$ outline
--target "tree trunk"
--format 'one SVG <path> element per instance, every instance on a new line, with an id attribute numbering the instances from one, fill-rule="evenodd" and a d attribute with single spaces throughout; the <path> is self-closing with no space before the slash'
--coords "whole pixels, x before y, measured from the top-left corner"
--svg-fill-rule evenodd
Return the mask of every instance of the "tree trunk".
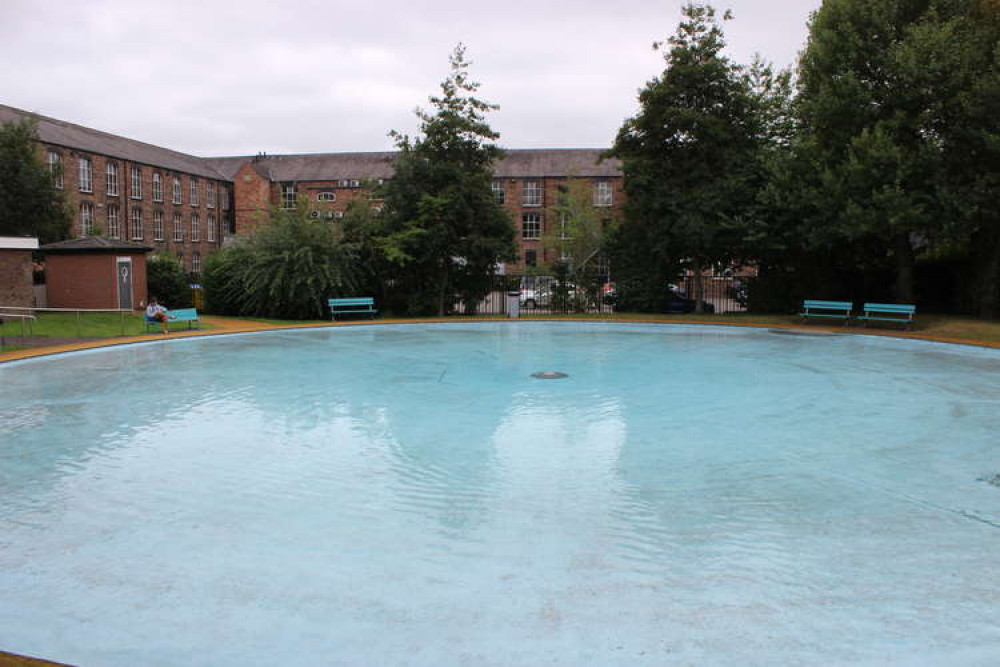
<path id="1" fill-rule="evenodd" d="M 896 267 L 896 300 L 903 303 L 915 304 L 914 277 L 914 268 L 915 262 L 914 255 L 908 232 L 900 231 L 894 236 L 894 252 Z"/>
<path id="2" fill-rule="evenodd" d="M 700 260 L 695 260 L 694 265 L 693 285 L 694 289 L 695 309 L 695 313 L 700 314 L 704 312 L 703 301 L 703 268 Z"/>

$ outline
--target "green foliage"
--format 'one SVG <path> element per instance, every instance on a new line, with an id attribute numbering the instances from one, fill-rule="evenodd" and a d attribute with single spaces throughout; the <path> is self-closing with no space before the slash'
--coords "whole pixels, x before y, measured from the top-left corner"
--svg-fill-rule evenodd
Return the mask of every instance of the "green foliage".
<path id="1" fill-rule="evenodd" d="M 616 254 L 626 260 L 629 250 L 644 250 L 640 266 L 624 271 L 622 297 L 631 305 L 654 309 L 661 299 L 667 281 L 678 274 L 683 262 L 695 271 L 697 293 L 702 268 L 715 264 L 727 264 L 740 255 L 756 209 L 757 193 L 762 188 L 764 148 L 789 132 L 787 116 L 781 117 L 786 105 L 788 74 L 776 75 L 759 61 L 747 71 L 723 56 L 724 36 L 713 7 L 689 3 L 683 10 L 684 19 L 666 43 L 666 70 L 647 84 L 639 94 L 640 112 L 623 125 L 609 154 L 622 159 L 628 197 L 625 222 L 617 240 Z"/>
<path id="2" fill-rule="evenodd" d="M 460 43 L 451 56 L 451 74 L 441 85 L 442 96 L 429 98 L 435 112 L 417 111 L 422 135 L 414 139 L 393 131 L 400 152 L 395 165 L 395 177 L 384 186 L 386 216 L 377 244 L 394 270 L 394 284 L 405 286 L 406 297 L 402 307 L 411 314 L 446 313 L 459 297 L 471 304 L 485 296 L 496 263 L 514 257 L 514 227 L 505 211 L 496 203 L 491 191 L 492 168 L 503 152 L 492 142 L 499 137 L 485 121 L 485 113 L 497 108 L 473 96 L 479 85 L 469 79 L 464 48 Z"/>
<path id="3" fill-rule="evenodd" d="M 359 296 L 356 266 L 356 248 L 344 243 L 328 223 L 309 219 L 308 206 L 302 205 L 293 211 L 272 211 L 270 224 L 260 226 L 257 232 L 243 243 L 223 249 L 209 256 L 204 269 L 202 282 L 209 312 L 223 314 L 291 319 L 324 318 L 327 298 Z"/>
<path id="4" fill-rule="evenodd" d="M 150 298 L 154 297 L 165 307 L 172 309 L 193 307 L 193 301 L 189 277 L 178 258 L 168 253 L 153 255 L 147 263 L 147 291 Z"/>
<path id="5" fill-rule="evenodd" d="M 795 149 L 802 168 L 798 169 L 803 216 L 801 235 L 817 247 L 838 243 L 877 245 L 895 263 L 897 300 L 914 301 L 914 258 L 956 233 L 955 212 L 947 203 L 949 137 L 955 118 L 953 106 L 968 90 L 966 67 L 971 2 L 952 0 L 895 0 L 891 2 L 869 2 L 865 0 L 826 0 L 811 22 L 809 42 L 800 62 L 798 110 L 804 132 Z"/>
<path id="6" fill-rule="evenodd" d="M 71 218 L 61 191 L 55 188 L 48 168 L 39 157 L 37 151 L 35 123 L 27 121 L 0 124 L 0 235 L 17 236 L 37 236 L 43 244 L 68 238 L 71 224 Z"/>

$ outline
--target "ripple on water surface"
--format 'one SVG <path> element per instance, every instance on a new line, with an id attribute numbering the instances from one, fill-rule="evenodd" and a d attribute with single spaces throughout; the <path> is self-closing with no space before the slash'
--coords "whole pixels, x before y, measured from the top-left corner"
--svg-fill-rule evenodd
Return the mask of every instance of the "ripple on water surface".
<path id="1" fill-rule="evenodd" d="M 1000 630 L 994 620 L 1000 586 L 1000 489 L 996 484 L 1000 414 L 1000 353 L 854 336 L 805 337 L 706 327 L 507 323 L 387 326 L 275 333 L 127 347 L 0 366 L 0 648 L 79 664 L 250 664 L 276 652 L 295 664 L 606 664 L 852 662 L 991 663 L 1000 658 Z M 566 374 L 555 383 L 531 377 L 540 369 Z"/>

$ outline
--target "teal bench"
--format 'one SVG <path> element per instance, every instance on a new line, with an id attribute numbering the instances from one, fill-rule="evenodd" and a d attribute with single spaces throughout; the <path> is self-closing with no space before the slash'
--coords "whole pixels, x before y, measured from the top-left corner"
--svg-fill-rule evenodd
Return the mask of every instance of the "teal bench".
<path id="1" fill-rule="evenodd" d="M 911 329 L 916 309 L 916 305 L 905 304 L 864 303 L 864 314 L 857 317 L 857 319 L 865 324 L 870 321 L 883 321 L 903 324 L 907 330 Z"/>
<path id="2" fill-rule="evenodd" d="M 849 325 L 853 303 L 851 302 L 814 300 L 805 300 L 803 303 L 803 310 L 798 315 L 805 321 L 808 317 L 826 318 L 843 319 L 845 326 Z"/>
<path id="3" fill-rule="evenodd" d="M 165 314 L 167 318 L 167 325 L 168 331 L 170 323 L 177 322 L 188 322 L 188 329 L 197 328 L 201 328 L 198 326 L 199 320 L 197 310 L 193 308 L 187 309 L 168 310 Z M 161 325 L 159 321 L 145 318 L 146 332 L 148 333 L 151 328 L 159 328 Z"/>
<path id="4" fill-rule="evenodd" d="M 374 299 L 371 297 L 359 297 L 357 298 L 350 298 L 328 299 L 327 303 L 330 310 L 332 319 L 336 320 L 339 314 L 358 313 L 369 314 L 372 319 L 378 311 L 374 307 Z"/>

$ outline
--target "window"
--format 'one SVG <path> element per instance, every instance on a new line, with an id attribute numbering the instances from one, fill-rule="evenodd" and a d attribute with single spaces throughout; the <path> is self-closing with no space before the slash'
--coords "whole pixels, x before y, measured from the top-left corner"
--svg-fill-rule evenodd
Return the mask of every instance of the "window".
<path id="1" fill-rule="evenodd" d="M 153 235 L 154 241 L 164 241 L 164 227 L 163 214 L 162 210 L 155 210 L 153 213 Z"/>
<path id="2" fill-rule="evenodd" d="M 336 201 L 336 194 L 333 192 L 319 192 L 316 196 L 316 201 L 332 202 Z"/>
<path id="3" fill-rule="evenodd" d="M 182 204 L 182 192 L 181 181 L 179 177 L 174 177 L 173 180 L 172 196 L 172 200 L 173 204 Z"/>
<path id="4" fill-rule="evenodd" d="M 531 213 L 522 215 L 522 238 L 526 240 L 536 240 L 541 238 L 541 215 L 536 213 Z"/>
<path id="5" fill-rule="evenodd" d="M 216 230 L 216 218 L 215 214 L 209 214 L 207 217 L 207 242 L 215 242 L 217 237 Z"/>
<path id="6" fill-rule="evenodd" d="M 533 267 L 537 265 L 537 250 L 530 249 L 525 251 L 524 260 L 525 266 L 529 266 Z"/>
<path id="7" fill-rule="evenodd" d="M 119 210 L 119 206 L 115 204 L 109 204 L 107 208 L 108 236 L 114 239 L 121 239 L 121 232 Z"/>
<path id="8" fill-rule="evenodd" d="M 191 206 L 199 206 L 199 184 L 196 178 L 192 177 L 190 180 L 190 197 L 189 197 Z"/>
<path id="9" fill-rule="evenodd" d="M 81 236 L 88 236 L 93 234 L 93 204 L 89 202 L 84 202 L 80 204 L 80 224 Z"/>
<path id="10" fill-rule="evenodd" d="M 199 215 L 196 213 L 191 213 L 191 242 L 199 242 L 200 238 L 199 227 L 200 229 L 200 224 Z"/>
<path id="11" fill-rule="evenodd" d="M 48 165 L 53 185 L 57 189 L 62 190 L 64 187 L 64 183 L 61 156 L 58 152 L 50 150 L 48 153 Z"/>
<path id="12" fill-rule="evenodd" d="M 351 180 L 350 183 L 350 187 L 352 188 L 356 188 L 360 187 L 360 181 L 358 180 Z"/>
<path id="13" fill-rule="evenodd" d="M 206 184 L 206 207 L 210 208 L 214 208 L 216 204 L 216 184 L 212 182 Z"/>
<path id="14" fill-rule="evenodd" d="M 162 178 L 160 172 L 154 172 L 152 176 L 152 197 L 154 202 L 162 202 L 163 200 Z"/>
<path id="15" fill-rule="evenodd" d="M 505 192 L 503 184 L 501 181 L 493 181 L 491 186 L 493 194 L 495 201 L 499 204 L 505 204 Z"/>
<path id="16" fill-rule="evenodd" d="M 180 243 L 184 242 L 184 231 L 181 213 L 174 213 L 172 222 L 173 230 L 173 241 Z"/>
<path id="17" fill-rule="evenodd" d="M 285 210 L 294 210 L 296 197 L 295 187 L 295 183 L 284 183 L 280 185 L 281 191 L 281 208 Z"/>
<path id="18" fill-rule="evenodd" d="M 342 180 L 344 179 L 340 180 L 338 184 L 340 188 L 345 188 L 349 187 L 350 181 L 348 180 Z"/>
<path id="19" fill-rule="evenodd" d="M 143 239 L 142 216 L 142 209 L 137 206 L 131 208 L 130 231 L 131 239 L 140 241 Z"/>
<path id="20" fill-rule="evenodd" d="M 568 220 L 566 215 L 562 215 L 560 218 L 560 240 L 570 240 L 571 238 L 569 231 L 569 225 Z"/>
<path id="21" fill-rule="evenodd" d="M 221 208 L 224 210 L 229 210 L 230 202 L 230 192 L 227 186 L 223 185 L 221 189 Z"/>
<path id="22" fill-rule="evenodd" d="M 79 160 L 79 190 L 82 192 L 92 192 L 92 163 L 90 158 L 86 157 L 81 157 Z"/>
<path id="23" fill-rule="evenodd" d="M 191 269 L 192 273 L 200 273 L 201 269 L 201 260 L 200 253 L 194 252 L 192 255 L 191 265 Z"/>
<path id="24" fill-rule="evenodd" d="M 612 205 L 612 200 L 613 196 L 612 191 L 612 184 L 607 181 L 599 181 L 594 183 L 593 200 L 593 205 L 597 207 L 608 207 Z"/>
<path id="25" fill-rule="evenodd" d="M 142 186 L 141 169 L 136 166 L 131 166 L 131 199 L 142 199 Z"/>
<path id="26" fill-rule="evenodd" d="M 525 181 L 524 185 L 522 205 L 528 207 L 534 207 L 543 205 L 541 183 L 537 181 Z"/>
<path id="27" fill-rule="evenodd" d="M 106 194 L 109 196 L 119 196 L 118 166 L 116 162 L 108 161 L 106 165 Z"/>

